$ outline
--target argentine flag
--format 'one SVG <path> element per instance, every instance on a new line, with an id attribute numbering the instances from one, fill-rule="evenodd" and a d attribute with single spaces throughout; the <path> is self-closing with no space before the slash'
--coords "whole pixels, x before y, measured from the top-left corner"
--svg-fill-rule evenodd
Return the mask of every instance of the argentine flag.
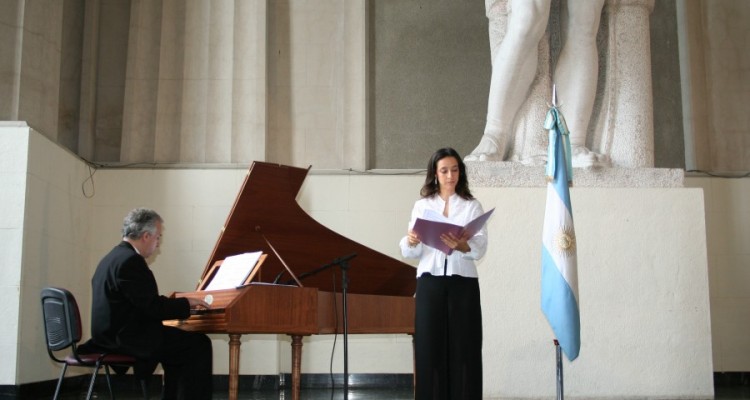
<path id="1" fill-rule="evenodd" d="M 542 309 L 564 353 L 571 362 L 578 357 L 580 347 L 580 321 L 578 299 L 576 241 L 568 183 L 572 183 L 572 169 L 570 145 L 567 127 L 563 117 L 554 104 L 546 115 L 544 127 L 549 130 L 549 142 L 548 159 L 546 172 L 548 181 L 546 205 L 543 234 L 541 289 L 541 303 Z"/>

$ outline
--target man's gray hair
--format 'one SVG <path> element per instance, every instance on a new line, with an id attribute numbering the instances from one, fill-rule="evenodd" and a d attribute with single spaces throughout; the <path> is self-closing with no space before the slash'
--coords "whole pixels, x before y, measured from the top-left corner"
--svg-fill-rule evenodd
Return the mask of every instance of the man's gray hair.
<path id="1" fill-rule="evenodd" d="M 148 232 L 155 235 L 157 228 L 157 222 L 163 222 L 163 220 L 158 213 L 153 210 L 144 208 L 136 208 L 128 213 L 123 222 L 122 232 L 124 238 L 134 239 L 138 239 L 142 237 L 144 233 Z"/>

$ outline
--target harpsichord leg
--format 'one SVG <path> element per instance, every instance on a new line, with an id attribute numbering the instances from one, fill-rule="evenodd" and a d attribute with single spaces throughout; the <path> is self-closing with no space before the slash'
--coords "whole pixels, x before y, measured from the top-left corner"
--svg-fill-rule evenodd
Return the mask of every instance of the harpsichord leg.
<path id="1" fill-rule="evenodd" d="M 292 339 L 292 400 L 299 400 L 300 398 L 299 394 L 300 390 L 301 370 L 302 341 L 302 335 L 290 335 Z"/>
<path id="2" fill-rule="evenodd" d="M 241 334 L 229 334 L 229 393 L 228 391 L 229 400 L 237 400 L 238 398 L 239 365 L 239 355 L 241 342 L 240 340 Z"/>

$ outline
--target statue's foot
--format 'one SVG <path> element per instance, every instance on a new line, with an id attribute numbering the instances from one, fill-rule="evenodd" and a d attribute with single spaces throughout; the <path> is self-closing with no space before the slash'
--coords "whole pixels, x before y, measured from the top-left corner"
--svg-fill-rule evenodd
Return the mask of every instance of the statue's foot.
<path id="1" fill-rule="evenodd" d="M 572 166 L 575 168 L 586 168 L 611 167 L 611 159 L 606 155 L 597 153 L 590 150 L 583 146 L 577 146 L 575 145 L 571 147 L 572 157 Z"/>
<path id="2" fill-rule="evenodd" d="M 488 134 L 484 134 L 481 139 L 479 145 L 468 155 L 463 159 L 466 161 L 501 161 L 504 159 L 507 146 L 507 139 L 501 138 Z"/>
<path id="3" fill-rule="evenodd" d="M 547 160 L 547 156 L 548 155 L 545 154 L 541 155 L 537 155 L 529 156 L 521 160 L 519 160 L 523 165 L 528 166 L 542 166 L 546 165 Z"/>

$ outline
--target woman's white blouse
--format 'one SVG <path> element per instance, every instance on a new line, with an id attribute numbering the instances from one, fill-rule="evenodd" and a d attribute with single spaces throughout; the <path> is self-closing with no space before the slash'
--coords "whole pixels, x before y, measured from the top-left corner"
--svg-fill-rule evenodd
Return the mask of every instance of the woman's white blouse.
<path id="1" fill-rule="evenodd" d="M 469 239 L 468 243 L 471 249 L 468 253 L 463 253 L 457 250 L 448 255 L 427 245 L 420 243 L 413 247 L 409 247 L 408 236 L 404 236 L 399 243 L 403 257 L 419 259 L 417 270 L 417 278 L 426 272 L 436 276 L 447 275 L 459 275 L 465 277 L 478 277 L 476 266 L 474 261 L 479 259 L 485 254 L 487 246 L 487 231 L 485 225 L 476 235 Z M 455 194 L 449 198 L 449 213 L 447 217 L 450 222 L 457 225 L 463 226 L 484 213 L 483 208 L 477 199 L 466 200 Z M 416 201 L 411 214 L 408 230 L 412 230 L 417 219 L 423 216 L 425 211 L 429 209 L 441 214 L 445 208 L 445 203 L 440 196 L 436 195 Z"/>

